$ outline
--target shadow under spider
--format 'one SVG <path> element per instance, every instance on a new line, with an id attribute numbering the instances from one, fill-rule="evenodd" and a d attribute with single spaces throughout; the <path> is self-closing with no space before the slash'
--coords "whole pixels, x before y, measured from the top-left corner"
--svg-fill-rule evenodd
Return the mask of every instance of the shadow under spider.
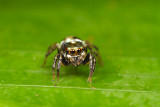
<path id="1" fill-rule="evenodd" d="M 100 83 L 101 85 L 102 81 L 104 83 L 111 83 L 116 81 L 122 79 L 122 76 L 119 75 L 120 67 L 120 65 L 115 64 L 115 63 L 112 58 L 107 58 L 105 61 L 103 66 L 102 67 L 98 64 L 97 63 L 96 68 L 94 72 L 92 80 L 95 81 L 92 83 Z M 90 69 L 89 71 L 89 66 L 88 64 L 86 65 L 80 65 L 76 67 L 72 66 L 73 65 L 65 66 L 61 66 L 60 71 L 60 79 L 64 77 L 64 78 L 68 76 L 74 76 L 81 77 L 87 80 L 87 79 L 89 75 Z M 52 74 L 52 65 L 46 65 L 45 69 L 51 73 L 47 74 L 51 76 L 48 77 L 51 78 Z M 55 73 L 57 72 L 55 68 Z"/>
<path id="2" fill-rule="evenodd" d="M 72 75 L 76 76 L 80 76 L 83 77 L 87 79 L 89 75 L 90 71 L 89 69 L 89 65 L 82 65 L 76 66 L 76 67 L 72 65 L 67 65 L 69 66 L 61 66 L 60 70 L 60 74 L 59 74 L 61 79 L 61 77 L 63 77 L 70 76 L 74 76 Z M 52 65 L 45 65 L 47 66 L 43 67 L 43 69 L 45 69 L 50 73 L 46 74 L 52 76 Z M 57 68 L 55 68 L 55 74 L 57 74 Z"/>
<path id="3" fill-rule="evenodd" d="M 76 67 L 75 67 L 71 65 L 67 66 L 63 66 L 63 75 L 61 76 L 65 76 L 68 75 L 68 76 L 72 75 L 79 76 L 86 78 L 89 76 L 90 71 L 88 66 L 86 65 L 80 65 Z"/>

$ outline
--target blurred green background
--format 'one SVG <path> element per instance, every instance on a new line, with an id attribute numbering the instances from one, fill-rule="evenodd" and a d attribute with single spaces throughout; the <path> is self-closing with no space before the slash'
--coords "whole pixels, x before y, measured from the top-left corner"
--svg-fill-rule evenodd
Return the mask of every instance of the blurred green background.
<path id="1" fill-rule="evenodd" d="M 64 0 L 56 1 L 44 0 L 46 1 L 38 0 L 0 0 L 0 107 L 17 106 L 53 106 L 123 106 L 149 106 L 160 106 L 160 99 L 159 95 L 160 85 L 160 15 L 160 1 L 141 0 L 143 1 L 135 0 L 84 0 L 79 1 L 73 0 L 66 1 Z M 52 82 L 52 67 L 53 58 L 56 52 L 49 56 L 46 66 L 43 68 L 40 67 L 44 60 L 44 56 L 49 45 L 62 41 L 66 36 L 70 36 L 72 35 L 76 36 L 84 40 L 88 40 L 99 47 L 104 66 L 100 67 L 97 63 L 93 78 L 93 84 L 86 83 L 89 72 L 88 65 L 75 68 L 71 66 L 61 68 L 60 75 L 60 83 Z M 55 85 L 59 87 L 42 87 L 45 86 L 52 86 Z"/>

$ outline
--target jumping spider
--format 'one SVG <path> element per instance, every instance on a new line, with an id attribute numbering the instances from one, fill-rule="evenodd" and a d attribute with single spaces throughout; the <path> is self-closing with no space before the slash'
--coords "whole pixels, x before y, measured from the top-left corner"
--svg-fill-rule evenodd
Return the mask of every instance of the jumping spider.
<path id="1" fill-rule="evenodd" d="M 55 55 L 52 68 L 53 70 L 53 81 L 55 77 L 55 69 L 57 60 L 58 60 L 57 69 L 57 82 L 59 82 L 59 70 L 62 64 L 63 65 L 67 65 L 71 64 L 75 66 L 77 66 L 81 64 L 88 64 L 89 62 L 90 75 L 89 73 L 88 82 L 92 83 L 92 76 L 95 69 L 96 60 L 95 56 L 97 56 L 99 61 L 100 62 L 101 62 L 98 50 L 98 48 L 94 45 L 87 41 L 83 41 L 76 37 L 72 36 L 68 37 L 66 37 L 60 44 L 58 43 L 52 44 L 54 45 L 49 46 L 48 50 L 46 54 L 44 62 L 42 66 L 44 66 L 46 63 L 47 58 L 56 48 L 58 51 L 59 52 Z M 87 53 L 87 49 L 91 50 L 89 51 L 91 52 Z"/>

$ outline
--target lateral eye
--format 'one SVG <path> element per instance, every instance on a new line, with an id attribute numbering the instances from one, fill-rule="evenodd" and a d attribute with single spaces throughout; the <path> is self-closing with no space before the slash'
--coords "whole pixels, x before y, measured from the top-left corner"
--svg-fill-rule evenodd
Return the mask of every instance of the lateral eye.
<path id="1" fill-rule="evenodd" d="M 86 50 L 83 46 L 82 51 L 83 51 L 87 52 L 87 48 Z"/>
<path id="2" fill-rule="evenodd" d="M 80 54 L 81 53 L 81 49 L 80 48 L 77 50 L 77 54 Z"/>
<path id="3" fill-rule="evenodd" d="M 75 54 L 75 50 L 73 48 L 71 51 L 70 49 L 70 54 L 73 55 Z"/>
<path id="4" fill-rule="evenodd" d="M 67 54 L 69 54 L 69 50 L 67 48 L 66 53 Z"/>

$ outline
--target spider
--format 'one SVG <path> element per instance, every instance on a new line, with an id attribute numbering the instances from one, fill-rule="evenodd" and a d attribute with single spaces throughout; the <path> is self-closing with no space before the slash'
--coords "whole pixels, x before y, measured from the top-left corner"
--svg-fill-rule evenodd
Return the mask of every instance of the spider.
<path id="1" fill-rule="evenodd" d="M 89 65 L 90 73 L 87 81 L 91 83 L 92 83 L 92 76 L 95 69 L 96 60 L 95 56 L 97 56 L 99 62 L 101 63 L 101 59 L 99 55 L 98 48 L 94 45 L 91 43 L 87 41 L 83 41 L 80 39 L 74 36 L 69 36 L 71 37 L 67 37 L 59 44 L 60 43 L 56 43 L 48 47 L 48 50 L 46 54 L 44 62 L 42 66 L 44 66 L 46 64 L 47 58 L 53 51 L 57 49 L 58 51 L 59 52 L 55 55 L 52 68 L 53 74 L 53 81 L 55 78 L 55 72 L 56 62 L 57 64 L 57 82 L 59 82 L 59 73 L 61 65 L 66 65 L 66 66 L 71 64 L 75 66 L 82 64 L 84 65 L 89 63 Z M 91 52 L 87 53 L 87 49 L 91 50 L 89 51 Z M 57 62 L 58 60 L 58 64 Z"/>

